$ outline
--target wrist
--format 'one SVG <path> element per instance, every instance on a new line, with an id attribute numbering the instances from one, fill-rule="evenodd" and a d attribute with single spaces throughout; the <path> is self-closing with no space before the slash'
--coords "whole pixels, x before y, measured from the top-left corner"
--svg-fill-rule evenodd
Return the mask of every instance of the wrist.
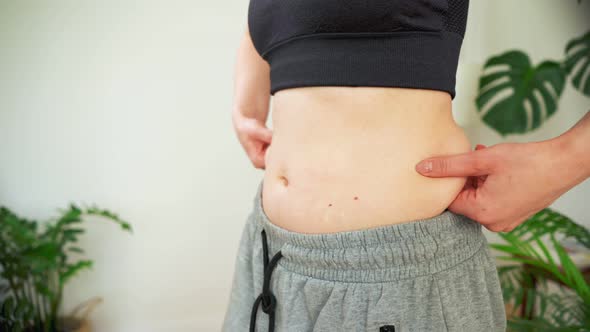
<path id="1" fill-rule="evenodd" d="M 234 124 L 235 125 L 238 121 L 242 121 L 248 119 L 253 119 L 259 121 L 260 123 L 265 124 L 267 119 L 268 113 L 266 112 L 256 112 L 250 111 L 250 112 L 245 109 L 237 107 L 234 107 L 232 111 L 232 120 Z"/>
<path id="2" fill-rule="evenodd" d="M 552 144 L 555 151 L 554 155 L 558 158 L 562 160 L 564 167 L 571 175 L 576 185 L 590 177 L 590 146 L 588 145 L 590 142 L 590 138 L 582 137 L 581 132 L 569 131 L 548 141 Z"/>
<path id="3" fill-rule="evenodd" d="M 234 108 L 232 111 L 232 122 L 235 127 L 241 119 L 242 120 L 244 116 L 243 115 L 239 110 Z"/>

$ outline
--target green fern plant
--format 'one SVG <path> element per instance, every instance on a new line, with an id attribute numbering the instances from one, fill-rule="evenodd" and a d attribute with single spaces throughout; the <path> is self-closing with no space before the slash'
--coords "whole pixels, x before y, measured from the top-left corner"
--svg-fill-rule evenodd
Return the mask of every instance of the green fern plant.
<path id="1" fill-rule="evenodd" d="M 77 245 L 78 237 L 85 232 L 82 226 L 84 216 L 100 216 L 119 224 L 123 230 L 131 231 L 130 224 L 120 219 L 116 214 L 93 206 L 81 208 L 72 203 L 67 210 L 63 210 L 58 218 L 43 223 L 19 217 L 6 207 L 0 207 L 0 331 L 60 331 L 59 313 L 65 284 L 81 271 L 92 267 L 92 261 L 84 259 L 72 260 L 72 254 L 80 254 L 84 251 Z"/>
<path id="2" fill-rule="evenodd" d="M 590 286 L 557 238 L 572 239 L 583 246 L 590 249 L 590 232 L 564 215 L 545 207 L 509 233 L 497 233 L 505 240 L 506 244 L 491 243 L 490 247 L 508 255 L 497 257 L 500 259 L 520 263 L 516 265 L 508 265 L 498 267 L 505 303 L 514 303 L 515 309 L 521 306 L 526 297 L 524 317 L 515 316 L 508 321 L 508 328 L 513 331 L 590 331 Z M 549 293 L 548 280 L 559 281 L 562 293 Z M 560 261 L 555 260 L 550 252 L 552 247 Z M 538 313 L 533 311 L 538 303 Z"/>

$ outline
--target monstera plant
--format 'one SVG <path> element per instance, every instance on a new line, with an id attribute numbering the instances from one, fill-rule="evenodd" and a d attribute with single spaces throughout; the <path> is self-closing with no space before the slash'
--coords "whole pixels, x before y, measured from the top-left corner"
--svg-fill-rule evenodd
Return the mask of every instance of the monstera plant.
<path id="1" fill-rule="evenodd" d="M 587 96 L 590 96 L 590 76 L 588 75 L 590 72 L 590 31 L 584 35 L 569 42 L 566 47 L 567 58 L 564 64 L 566 72 L 572 74 L 573 76 L 572 80 L 573 86 Z M 580 68 L 578 70 L 574 70 L 574 68 Z M 580 65 L 579 67 L 575 66 Z"/>
<path id="2" fill-rule="evenodd" d="M 506 242 L 502 244 L 494 243 L 491 247 L 506 254 L 497 258 L 516 262 L 518 264 L 498 267 L 505 303 L 515 303 L 515 308 L 521 307 L 524 312 L 519 316 L 510 314 L 508 324 L 509 331 L 590 331 L 590 286 L 557 238 L 572 239 L 583 247 L 590 249 L 590 231 L 561 214 L 546 207 L 508 233 L 498 233 Z M 522 134 L 537 129 L 558 110 L 559 101 L 569 77 L 574 88 L 586 96 L 590 96 L 590 31 L 565 43 L 563 60 L 545 60 L 536 65 L 531 63 L 530 57 L 522 50 L 510 50 L 490 58 L 485 62 L 483 73 L 479 80 L 479 88 L 475 103 L 484 123 L 501 135 Z M 549 293 L 547 281 L 555 281 L 563 287 L 559 293 Z M 556 252 L 559 260 L 555 260 L 550 251 Z"/>
<path id="3" fill-rule="evenodd" d="M 528 55 L 521 50 L 511 50 L 488 59 L 484 65 L 484 74 L 480 77 L 478 95 L 475 102 L 479 113 L 484 113 L 481 120 L 504 137 L 509 134 L 520 134 L 537 129 L 550 117 L 557 111 L 558 103 L 564 89 L 567 78 L 571 77 L 573 87 L 585 95 L 590 97 L 590 31 L 583 35 L 568 42 L 565 48 L 565 58 L 561 61 L 546 60 L 536 65 L 532 64 Z"/>

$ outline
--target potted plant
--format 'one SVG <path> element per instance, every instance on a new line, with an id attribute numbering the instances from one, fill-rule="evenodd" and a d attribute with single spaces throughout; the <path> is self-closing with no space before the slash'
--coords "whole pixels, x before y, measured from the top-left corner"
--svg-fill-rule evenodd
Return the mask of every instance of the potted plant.
<path id="1" fill-rule="evenodd" d="M 590 285 L 557 238 L 569 239 L 590 250 L 590 234 L 588 230 L 565 216 L 549 208 L 545 208 L 508 233 L 498 233 L 508 244 L 489 244 L 493 248 L 509 255 L 497 257 L 518 264 L 498 267 L 505 302 L 515 304 L 514 310 L 521 308 L 520 315 L 507 309 L 509 330 L 523 331 L 590 331 Z M 478 94 L 474 102 L 478 113 L 485 124 L 502 136 L 523 134 L 540 128 L 558 109 L 559 100 L 569 78 L 574 88 L 582 94 L 590 97 L 590 31 L 569 40 L 563 48 L 563 58 L 558 60 L 545 60 L 535 65 L 523 50 L 510 50 L 487 59 L 483 67 L 484 71 L 479 79 Z M 555 280 L 562 288 L 561 293 L 549 294 L 548 283 Z M 550 251 L 556 252 L 559 262 L 554 258 Z"/>
<path id="2" fill-rule="evenodd" d="M 92 261 L 84 259 L 73 259 L 73 255 L 79 257 L 84 252 L 77 244 L 79 235 L 84 233 L 83 224 L 85 216 L 100 216 L 119 224 L 123 230 L 131 231 L 131 226 L 113 213 L 94 206 L 81 208 L 72 203 L 67 210 L 61 210 L 61 216 L 43 223 L 19 217 L 6 207 L 0 206 L 0 331 L 88 331 L 86 316 L 101 299 L 94 299 L 83 304 L 67 316 L 60 316 L 60 311 L 64 289 L 67 282 L 79 272 L 92 266 Z M 86 308 L 81 317 L 77 314 Z"/>
<path id="3" fill-rule="evenodd" d="M 538 212 L 521 225 L 506 233 L 498 233 L 508 244 L 489 244 L 494 249 L 509 255 L 497 258 L 520 263 L 498 267 L 505 303 L 514 303 L 514 310 L 508 313 L 509 319 L 508 324 L 509 330 L 522 331 L 590 331 L 590 286 L 587 279 L 573 262 L 564 247 L 560 244 L 560 240 L 569 239 L 590 250 L 590 231 L 562 214 L 547 208 Z M 547 281 L 554 281 L 559 285 L 561 292 L 551 293 Z M 518 307 L 522 308 L 520 314 L 514 314 Z M 552 255 L 552 250 L 557 254 L 558 261 Z"/>

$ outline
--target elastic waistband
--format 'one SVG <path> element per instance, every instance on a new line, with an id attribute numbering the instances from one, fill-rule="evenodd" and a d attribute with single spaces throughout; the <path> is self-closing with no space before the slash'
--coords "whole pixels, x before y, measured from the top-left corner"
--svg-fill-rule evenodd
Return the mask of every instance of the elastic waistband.
<path id="1" fill-rule="evenodd" d="M 264 229 L 267 235 L 269 249 L 272 254 L 281 249 L 282 257 L 277 264 L 293 272 L 316 278 L 334 281 L 353 282 L 379 282 L 399 280 L 432 274 L 449 268 L 473 256 L 487 244 L 481 224 L 465 216 L 447 210 L 431 218 L 419 219 L 409 222 L 349 231 L 331 233 L 309 234 L 290 231 L 272 223 L 264 211 L 262 204 L 263 179 L 258 186 L 254 202 L 254 219 L 258 229 Z"/>

